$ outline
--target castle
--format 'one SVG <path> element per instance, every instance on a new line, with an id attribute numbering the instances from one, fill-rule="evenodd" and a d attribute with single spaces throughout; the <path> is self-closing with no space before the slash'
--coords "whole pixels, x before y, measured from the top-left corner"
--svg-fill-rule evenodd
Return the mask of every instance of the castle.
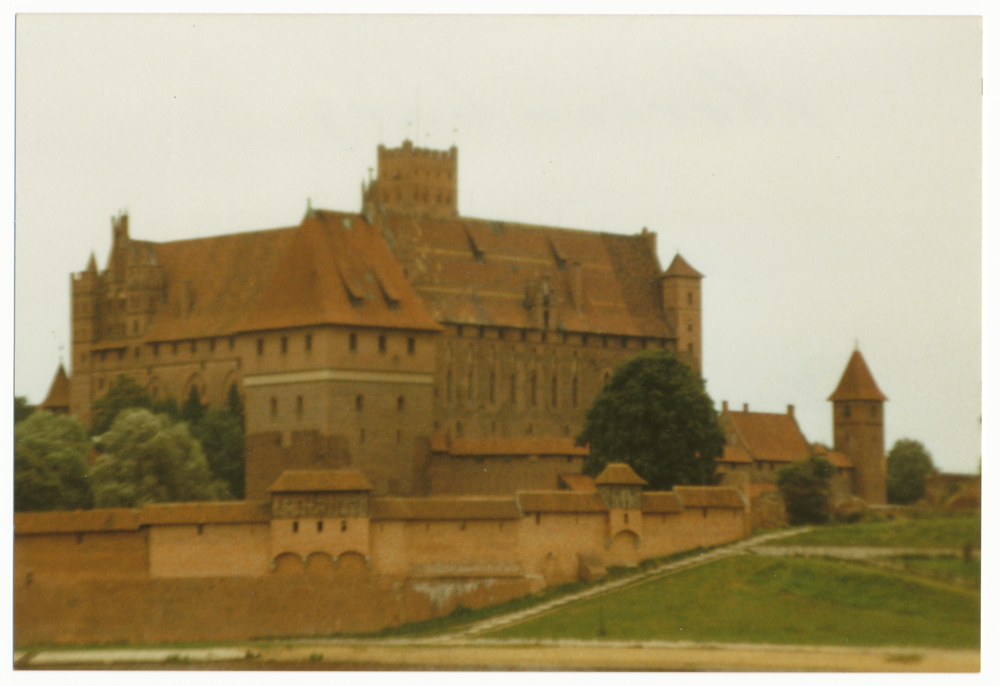
<path id="1" fill-rule="evenodd" d="M 629 236 L 464 218 L 458 215 L 457 152 L 414 148 L 408 140 L 398 150 L 379 146 L 377 178 L 362 185 L 362 209 L 357 214 L 309 209 L 299 226 L 163 243 L 132 239 L 127 214 L 112 219 L 113 244 L 106 268 L 99 272 L 93 253 L 84 271 L 72 276 L 72 374 L 58 401 L 86 423 L 92 406 L 119 373 L 132 376 L 157 400 L 169 396 L 184 401 L 193 386 L 206 403 L 219 403 L 234 382 L 246 400 L 246 498 L 259 500 L 285 469 L 353 468 L 370 478 L 375 494 L 419 495 L 456 492 L 511 493 L 520 488 L 556 488 L 559 474 L 580 473 L 585 455 L 573 444 L 585 411 L 615 367 L 645 348 L 668 348 L 701 370 L 701 275 L 678 254 L 665 272 L 657 259 L 655 232 Z"/>

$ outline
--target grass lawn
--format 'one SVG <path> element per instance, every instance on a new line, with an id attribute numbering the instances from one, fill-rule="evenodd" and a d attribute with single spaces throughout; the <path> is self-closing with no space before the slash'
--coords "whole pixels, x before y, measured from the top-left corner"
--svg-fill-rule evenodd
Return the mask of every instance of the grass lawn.
<path id="1" fill-rule="evenodd" d="M 775 545 L 797 546 L 802 545 L 833 546 L 879 546 L 933 548 L 960 548 L 969 541 L 975 549 L 980 546 L 981 530 L 981 518 L 977 515 L 891 520 L 884 521 L 820 527 L 804 533 L 775 541 Z"/>
<path id="2" fill-rule="evenodd" d="M 961 577 L 977 581 L 981 580 L 981 565 L 980 560 L 974 560 L 965 561 L 960 558 L 934 557 L 928 558 L 905 557 L 897 559 L 907 568 L 920 572 L 926 572 L 949 577 Z"/>
<path id="3" fill-rule="evenodd" d="M 560 638 L 624 640 L 674 640 L 863 646 L 927 646 L 973 648 L 980 646 L 980 597 L 975 593 L 932 586 L 877 569 L 824 560 L 768 558 L 747 555 L 720 560 L 569 607 L 490 634 L 494 638 Z"/>

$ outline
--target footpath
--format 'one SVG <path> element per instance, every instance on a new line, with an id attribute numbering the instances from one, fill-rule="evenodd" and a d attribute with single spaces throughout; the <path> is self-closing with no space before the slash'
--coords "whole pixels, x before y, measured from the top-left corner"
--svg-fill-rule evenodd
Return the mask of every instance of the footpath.
<path id="1" fill-rule="evenodd" d="M 903 672 L 980 672 L 980 651 L 901 647 L 853 648 L 834 646 L 807 646 L 650 641 L 568 640 L 503 640 L 484 638 L 484 634 L 541 616 L 575 603 L 650 581 L 675 572 L 740 554 L 784 555 L 815 555 L 855 559 L 869 559 L 901 554 L 901 549 L 806 548 L 766 545 L 776 540 L 808 530 L 799 528 L 765 534 L 657 566 L 643 572 L 601 584 L 520 611 L 476 622 L 440 636 L 417 639 L 302 639 L 254 642 L 209 648 L 126 648 L 48 649 L 36 652 L 14 651 L 14 669 L 279 670 L 368 670 L 631 671 Z"/>

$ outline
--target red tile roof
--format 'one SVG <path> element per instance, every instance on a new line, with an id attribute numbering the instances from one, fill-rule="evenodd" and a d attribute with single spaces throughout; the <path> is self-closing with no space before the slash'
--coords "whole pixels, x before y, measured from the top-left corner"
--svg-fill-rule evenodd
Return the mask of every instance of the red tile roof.
<path id="1" fill-rule="evenodd" d="M 556 513 L 578 513 L 607 512 L 608 508 L 602 497 L 597 493 L 566 491 L 519 491 L 516 496 L 522 512 L 527 513 L 543 512 Z"/>
<path id="2" fill-rule="evenodd" d="M 855 350 L 852 354 L 841 379 L 835 391 L 827 400 L 832 401 L 847 401 L 856 400 L 883 401 L 887 400 L 886 396 L 879 390 L 859 350 Z"/>
<path id="3" fill-rule="evenodd" d="M 420 215 L 387 209 L 380 214 L 385 239 L 404 268 L 416 292 L 423 297 L 432 316 L 440 322 L 522 328 L 542 327 L 542 310 L 550 310 L 550 329 L 566 331 L 671 338 L 675 337 L 663 314 L 659 264 L 646 236 L 625 236 L 467 218 Z M 583 297 L 579 311 L 572 297 L 572 265 L 578 262 L 582 271 Z M 525 305 L 529 300 L 535 304 L 533 310 Z"/>
<path id="4" fill-rule="evenodd" d="M 45 399 L 39 406 L 42 409 L 61 409 L 70 407 L 70 381 L 65 371 L 63 364 L 61 362 Z"/>
<path id="5" fill-rule="evenodd" d="M 519 519 L 521 514 L 514 498 L 508 497 L 473 496 L 457 496 L 453 497 L 422 497 L 418 498 L 390 497 L 375 498 L 371 502 L 371 520 L 502 520 Z"/>
<path id="6" fill-rule="evenodd" d="M 596 492 L 596 489 L 593 478 L 584 474 L 572 473 L 558 474 L 558 479 L 567 486 L 569 490 L 576 492 Z"/>
<path id="7" fill-rule="evenodd" d="M 674 513 L 681 512 L 683 509 L 679 500 L 675 492 L 671 491 L 646 491 L 642 493 L 642 511 L 645 513 Z"/>
<path id="8" fill-rule="evenodd" d="M 730 487 L 706 486 L 675 486 L 673 490 L 684 507 L 701 508 L 715 508 L 744 509 L 745 503 L 739 489 Z"/>
<path id="9" fill-rule="evenodd" d="M 678 276 L 685 277 L 704 278 L 704 275 L 699 272 L 689 265 L 679 253 L 677 253 L 668 268 L 664 274 L 665 277 L 673 277 Z"/>
<path id="10" fill-rule="evenodd" d="M 220 524 L 225 523 L 254 523 L 269 522 L 271 518 L 270 502 L 229 501 L 227 502 L 202 502 L 151 504 L 142 508 L 139 519 L 141 525 Z"/>
<path id="11" fill-rule="evenodd" d="M 724 447 L 723 454 L 716 459 L 717 462 L 734 463 L 739 463 L 752 464 L 753 460 L 744 448 L 727 445 Z"/>
<path id="12" fill-rule="evenodd" d="M 594 480 L 594 484 L 625 485 L 646 485 L 648 482 L 641 478 L 628 464 L 622 463 L 609 463 L 601 473 Z"/>
<path id="13" fill-rule="evenodd" d="M 447 439 L 443 440 L 432 437 L 432 451 L 437 452 L 446 452 L 454 456 L 493 456 L 516 455 L 586 455 L 590 452 L 588 446 L 576 446 L 572 439 L 555 437 L 497 437 L 473 439 Z"/>
<path id="14" fill-rule="evenodd" d="M 362 472 L 347 470 L 289 470 L 283 472 L 275 483 L 267 491 L 272 493 L 281 492 L 324 492 L 371 491 L 373 487 Z"/>
<path id="15" fill-rule="evenodd" d="M 140 510 L 125 508 L 108 508 L 102 509 L 52 512 L 27 512 L 14 514 L 14 534 L 72 533 L 82 532 L 125 531 L 137 530 L 139 526 Z"/>
<path id="16" fill-rule="evenodd" d="M 846 454 L 836 451 L 830 451 L 825 456 L 827 460 L 831 462 L 835 467 L 847 469 L 852 469 L 855 467 Z"/>
<path id="17" fill-rule="evenodd" d="M 794 417 L 788 414 L 727 411 L 721 416 L 724 427 L 727 423 L 735 429 L 738 443 L 736 447 L 744 449 L 755 461 L 778 462 L 791 462 L 806 458 L 810 453 L 810 446 L 800 430 Z"/>

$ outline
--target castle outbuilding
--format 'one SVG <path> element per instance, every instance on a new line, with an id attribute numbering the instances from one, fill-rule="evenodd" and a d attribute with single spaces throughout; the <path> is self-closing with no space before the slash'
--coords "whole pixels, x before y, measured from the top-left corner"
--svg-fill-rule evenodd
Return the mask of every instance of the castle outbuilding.
<path id="1" fill-rule="evenodd" d="M 113 244 L 106 268 L 100 271 L 92 254 L 84 271 L 72 276 L 73 343 L 68 405 L 73 415 L 88 423 L 92 404 L 119 374 L 130 375 L 156 399 L 184 399 L 196 387 L 203 403 L 220 404 L 234 383 L 245 398 L 247 439 L 246 498 L 260 499 L 285 470 L 352 468 L 365 473 L 376 495 L 423 495 L 460 488 L 440 467 L 492 459 L 494 476 L 469 487 L 480 493 L 511 493 L 518 488 L 557 488 L 557 475 L 579 473 L 583 464 L 578 452 L 545 444 L 549 438 L 569 442 L 581 429 L 585 411 L 615 367 L 645 349 L 670 348 L 696 369 L 701 370 L 701 275 L 678 254 L 665 272 L 657 257 L 656 234 L 645 229 L 632 236 L 461 217 L 458 212 L 457 151 L 421 150 L 407 141 L 399 149 L 378 148 L 378 177 L 363 184 L 360 213 L 309 209 L 297 226 L 162 243 L 132 238 L 127 214 L 112 218 Z M 498 440 L 515 441 L 517 449 L 490 454 Z M 452 442 L 448 453 L 432 449 L 435 435 Z"/>

